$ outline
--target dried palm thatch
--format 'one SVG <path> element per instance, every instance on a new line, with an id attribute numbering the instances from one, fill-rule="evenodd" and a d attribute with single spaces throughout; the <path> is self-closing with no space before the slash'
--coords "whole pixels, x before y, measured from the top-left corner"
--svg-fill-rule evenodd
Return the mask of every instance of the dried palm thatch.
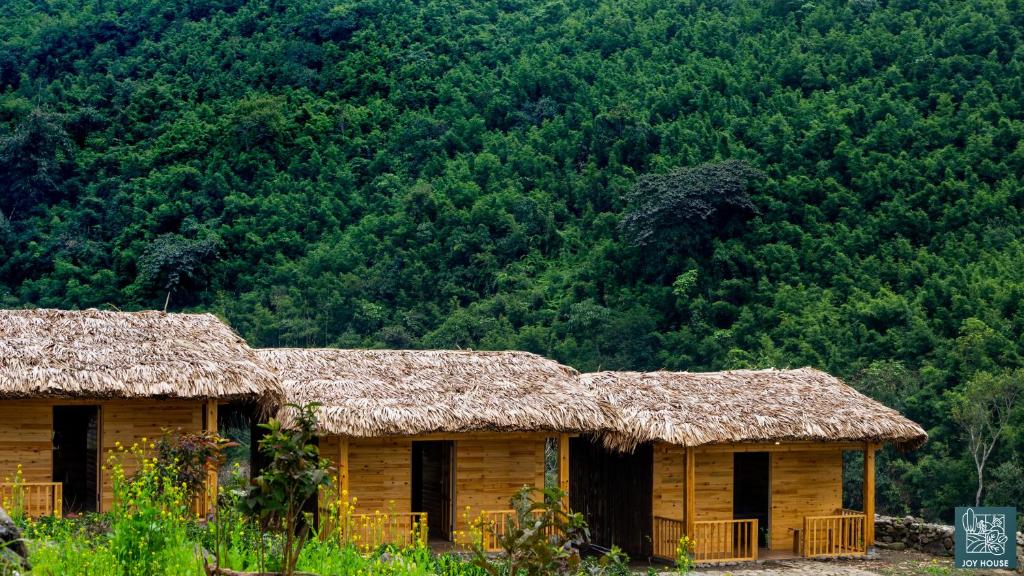
<path id="1" fill-rule="evenodd" d="M 914 448 L 926 442 L 927 434 L 920 426 L 892 410 L 860 393 L 833 376 L 812 368 L 793 370 L 744 370 L 704 373 L 672 372 L 605 372 L 582 374 L 581 381 L 585 387 L 607 399 L 618 415 L 619 429 L 603 436 L 608 447 L 628 450 L 643 442 L 658 440 L 686 446 L 721 443 L 752 442 L 771 442 L 783 440 L 892 442 L 905 449 Z"/>
<path id="2" fill-rule="evenodd" d="M 609 428 L 609 413 L 605 403 L 581 390 L 575 370 L 531 353 L 518 352 L 304 349 L 267 349 L 257 351 L 281 375 L 289 403 L 320 403 L 318 418 L 321 433 L 363 437 L 406 435 L 439 432 L 514 431 L 598 432 Z M 290 418 L 290 409 L 280 414 L 286 424 Z"/>
<path id="3" fill-rule="evenodd" d="M 279 403 L 283 398 L 283 391 L 275 374 L 266 367 L 251 348 L 225 324 L 211 314 L 171 314 L 159 312 L 66 311 L 46 310 L 0 310 L 0 399 L 45 397 L 102 399 L 149 397 L 255 399 L 267 405 Z"/>

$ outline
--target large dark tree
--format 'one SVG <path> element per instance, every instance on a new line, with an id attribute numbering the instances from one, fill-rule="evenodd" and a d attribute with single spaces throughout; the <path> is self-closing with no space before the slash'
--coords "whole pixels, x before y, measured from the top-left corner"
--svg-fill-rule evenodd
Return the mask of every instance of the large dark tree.
<path id="1" fill-rule="evenodd" d="M 62 124 L 62 119 L 59 115 L 36 109 L 28 114 L 15 128 L 11 134 L 0 137 L 0 208 L 8 219 L 15 219 L 22 212 L 32 211 L 42 205 L 49 204 L 63 196 L 67 191 L 65 187 L 66 170 L 73 158 L 73 144 Z"/>
<path id="2" fill-rule="evenodd" d="M 639 177 L 629 197 L 630 207 L 623 218 L 621 228 L 629 241 L 638 246 L 649 244 L 663 234 L 682 230 L 682 234 L 718 236 L 721 232 L 721 228 L 736 218 L 748 216 L 757 211 L 749 193 L 750 182 L 765 176 L 761 171 L 742 160 L 727 160 L 672 170 L 665 174 L 652 174 Z"/>

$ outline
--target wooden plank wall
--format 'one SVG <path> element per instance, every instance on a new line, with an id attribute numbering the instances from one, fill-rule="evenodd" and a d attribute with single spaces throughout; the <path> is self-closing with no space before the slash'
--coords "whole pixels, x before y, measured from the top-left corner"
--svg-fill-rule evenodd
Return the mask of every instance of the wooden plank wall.
<path id="1" fill-rule="evenodd" d="M 24 480 L 28 482 L 52 482 L 52 405 L 46 402 L 27 400 L 2 400 L 0 404 L 0 482 L 13 481 L 18 465 L 22 464 Z"/>
<path id="2" fill-rule="evenodd" d="M 791 550 L 793 529 L 801 528 L 804 516 L 829 515 L 842 506 L 842 448 L 823 446 L 819 449 L 785 450 L 786 446 L 771 449 L 772 498 L 771 547 L 773 551 Z M 733 452 L 718 447 L 714 450 L 697 449 L 695 456 L 695 517 L 697 521 L 733 519 Z M 654 447 L 653 516 L 684 520 L 683 500 L 685 493 L 685 448 L 657 442 Z"/>
<path id="3" fill-rule="evenodd" d="M 13 476 L 17 465 L 22 464 L 26 481 L 43 482 L 52 481 L 52 453 L 53 405 L 100 405 L 102 438 L 99 457 L 101 466 L 106 463 L 110 450 L 114 449 L 119 440 L 125 447 L 144 437 L 155 439 L 168 430 L 180 429 L 192 431 L 201 431 L 203 402 L 198 400 L 152 400 L 146 399 L 97 402 L 53 399 L 55 400 L 0 400 L 0 481 Z M 109 474 L 102 474 L 101 510 L 109 510 L 113 500 Z M 136 469 L 133 461 L 126 461 L 129 474 Z"/>
<path id="4" fill-rule="evenodd" d="M 385 513 L 391 511 L 402 513 L 411 513 L 411 439 L 368 439 L 356 438 L 349 441 L 349 499 L 355 499 L 354 513 L 361 514 Z M 339 448 L 339 438 L 335 436 L 320 438 L 320 455 L 336 465 Z"/>
<path id="5" fill-rule="evenodd" d="M 733 502 L 734 490 L 733 465 L 734 457 L 732 452 L 702 452 L 698 450 L 695 455 L 695 521 L 724 520 L 733 519 Z"/>
<path id="6" fill-rule="evenodd" d="M 456 531 L 468 530 L 467 520 L 471 523 L 483 510 L 500 510 L 509 508 L 511 499 L 523 485 L 544 488 L 545 456 L 545 434 L 507 434 L 502 435 L 477 435 L 456 441 Z"/>
<path id="7" fill-rule="evenodd" d="M 150 440 L 161 437 L 167 430 L 201 431 L 204 402 L 199 400 L 155 400 L 141 399 L 105 402 L 101 404 L 101 430 L 102 440 L 100 454 L 101 465 L 106 465 L 110 450 L 115 450 L 117 441 L 127 448 L 144 437 Z M 113 496 L 109 474 L 102 473 L 102 495 L 101 502 L 102 510 L 109 510 L 113 503 Z M 128 458 L 124 461 L 126 473 L 131 474 L 137 469 L 134 459 Z"/>
<path id="8" fill-rule="evenodd" d="M 685 447 L 659 442 L 653 445 L 653 492 L 652 496 L 653 516 L 683 521 L 685 487 Z"/>
<path id="9" fill-rule="evenodd" d="M 428 435 L 411 437 L 372 439 L 352 438 L 349 445 L 349 498 L 356 498 L 355 513 L 370 514 L 379 511 L 411 512 L 411 475 L 412 441 L 417 440 L 454 440 L 456 449 L 456 530 L 467 532 L 467 520 L 474 521 L 481 511 L 507 509 L 511 498 L 524 484 L 542 488 L 544 484 L 544 463 L 545 434 L 511 434 L 479 433 L 459 435 Z M 339 437 L 329 436 L 320 439 L 320 454 L 336 465 Z"/>
<path id="10" fill-rule="evenodd" d="M 831 515 L 842 506 L 842 474 L 843 468 L 842 451 L 825 449 L 811 451 L 773 452 L 771 458 L 772 492 L 771 551 L 792 550 L 793 534 L 791 530 L 802 528 L 804 516 Z"/>

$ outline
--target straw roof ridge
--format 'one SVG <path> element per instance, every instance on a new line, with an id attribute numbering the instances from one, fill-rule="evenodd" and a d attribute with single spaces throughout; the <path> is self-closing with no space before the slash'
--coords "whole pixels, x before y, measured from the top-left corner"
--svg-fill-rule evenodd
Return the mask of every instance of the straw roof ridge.
<path id="1" fill-rule="evenodd" d="M 891 409 L 857 391 L 837 378 L 814 368 L 807 367 L 793 370 L 738 370 L 702 373 L 678 372 L 599 372 L 582 374 L 580 379 L 584 387 L 606 399 L 617 414 L 621 428 L 604 435 L 605 444 L 612 448 L 629 449 L 640 443 L 658 440 L 686 446 L 721 443 L 752 442 L 771 442 L 783 440 L 892 442 L 902 449 L 916 448 L 927 440 L 927 433 L 917 424 Z"/>
<path id="2" fill-rule="evenodd" d="M 75 311 L 50 309 L 0 310 L 0 399 L 49 397 L 100 399 L 141 397 L 255 399 L 268 406 L 283 400 L 283 390 L 276 375 L 234 331 L 212 314 L 188 314 L 151 311 L 131 312 L 88 310 Z"/>
<path id="3" fill-rule="evenodd" d="M 260 355 L 281 376 L 289 403 L 319 403 L 318 418 L 321 433 L 365 437 L 475 431 L 549 431 L 594 433 L 612 428 L 606 402 L 579 387 L 578 371 L 533 353 L 512 351 L 330 349 L 258 349 Z M 291 409 L 281 411 L 282 421 L 290 422 Z"/>

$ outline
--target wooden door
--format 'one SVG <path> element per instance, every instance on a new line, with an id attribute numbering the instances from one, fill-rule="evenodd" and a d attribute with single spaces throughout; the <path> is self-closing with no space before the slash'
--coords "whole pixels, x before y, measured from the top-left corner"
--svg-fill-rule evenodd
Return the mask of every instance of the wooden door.
<path id="1" fill-rule="evenodd" d="M 650 443 L 639 446 L 633 453 L 623 454 L 612 452 L 586 438 L 570 439 L 570 506 L 572 510 L 583 514 L 588 521 L 593 545 L 600 551 L 616 545 L 633 558 L 645 558 L 651 556 L 653 461 L 653 447 Z"/>
<path id="2" fill-rule="evenodd" d="M 412 445 L 412 512 L 427 512 L 427 523 L 430 537 L 450 540 L 452 536 L 452 522 L 454 518 L 454 443 L 450 441 L 414 441 Z"/>

